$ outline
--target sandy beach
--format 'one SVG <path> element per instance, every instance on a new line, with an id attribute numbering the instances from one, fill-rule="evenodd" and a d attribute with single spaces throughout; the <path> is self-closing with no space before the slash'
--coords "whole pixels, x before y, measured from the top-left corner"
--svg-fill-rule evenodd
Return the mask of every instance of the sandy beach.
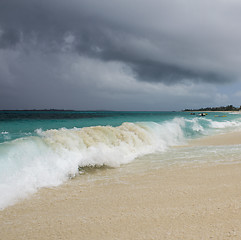
<path id="1" fill-rule="evenodd" d="M 89 175 L 80 176 L 59 187 L 42 189 L 33 196 L 5 209 L 0 212 L 0 227 L 1 239 L 81 239 L 85 240 L 94 239 L 173 239 L 241 239 L 241 162 L 231 164 L 189 164 L 185 166 L 173 166 L 165 167 L 148 172 L 122 175 L 117 178 L 103 178 L 99 180 L 89 181 Z M 193 144 L 210 145 L 214 144 L 221 145 L 241 143 L 241 133 L 236 133 L 206 138 L 192 142 Z M 107 170 L 109 175 L 114 174 L 115 169 L 106 169 L 99 173 L 105 175 Z"/>
<path id="2" fill-rule="evenodd" d="M 186 1 L 178 0 L 141 0 L 135 1 L 89 0 L 0 0 L 0 240 L 208 240 L 241 240 L 241 23 L 241 0 Z"/>

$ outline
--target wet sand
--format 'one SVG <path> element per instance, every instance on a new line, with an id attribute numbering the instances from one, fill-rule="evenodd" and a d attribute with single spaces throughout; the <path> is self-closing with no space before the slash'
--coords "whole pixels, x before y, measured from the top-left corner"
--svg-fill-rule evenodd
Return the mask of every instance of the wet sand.
<path id="1" fill-rule="evenodd" d="M 108 174 L 109 178 L 92 181 L 90 176 L 86 175 L 78 177 L 57 188 L 43 189 L 33 196 L 0 212 L 0 239 L 73 239 L 96 240 L 103 239 L 107 240 L 120 239 L 222 239 L 241 239 L 241 163 L 236 164 L 189 164 L 185 166 L 176 166 L 162 168 L 143 173 L 129 174 L 123 174 L 115 178 L 115 169 L 108 169 L 99 174 Z M 214 137 L 200 140 L 192 144 L 214 144 L 225 145 L 230 143 L 227 136 L 217 136 L 220 142 Z M 236 132 L 230 140 L 236 139 L 234 143 L 241 143 L 241 134 Z"/>
<path id="2" fill-rule="evenodd" d="M 239 131 L 235 132 L 222 134 L 206 137 L 201 138 L 193 140 L 189 143 L 189 145 L 194 146 L 208 146 L 213 145 L 211 146 L 226 145 L 234 145 L 241 144 L 241 131 Z"/>

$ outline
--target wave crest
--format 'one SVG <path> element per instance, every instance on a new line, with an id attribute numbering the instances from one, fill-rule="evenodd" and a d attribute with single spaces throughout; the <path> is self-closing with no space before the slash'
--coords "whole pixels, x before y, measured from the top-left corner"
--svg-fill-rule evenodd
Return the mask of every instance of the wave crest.
<path id="1" fill-rule="evenodd" d="M 129 163 L 139 156 L 158 151 L 164 151 L 170 146 L 183 144 L 187 138 L 191 138 L 204 133 L 210 129 L 234 126 L 240 126 L 240 123 L 226 122 L 221 123 L 202 118 L 187 119 L 179 117 L 174 119 L 159 123 L 153 122 L 145 122 L 133 123 L 127 122 L 117 127 L 107 126 L 99 126 L 80 128 L 67 129 L 63 128 L 57 130 L 53 129 L 45 131 L 37 128 L 35 132 L 37 136 L 29 136 L 6 142 L 0 144 L 0 196 L 0 208 L 12 204 L 18 199 L 36 191 L 38 188 L 52 186 L 56 186 L 68 179 L 70 175 L 73 176 L 79 172 L 79 168 L 87 167 L 104 166 L 117 167 L 123 164 Z"/>

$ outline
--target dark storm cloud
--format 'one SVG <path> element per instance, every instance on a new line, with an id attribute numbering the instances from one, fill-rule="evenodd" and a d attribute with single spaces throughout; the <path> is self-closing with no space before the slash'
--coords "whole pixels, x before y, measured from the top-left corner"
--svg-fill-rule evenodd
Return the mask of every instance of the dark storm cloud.
<path id="1" fill-rule="evenodd" d="M 139 0 L 128 1 L 96 0 L 71 0 L 67 1 L 59 0 L 2 0 L 0 4 L 0 49 L 15 48 L 18 44 L 27 43 L 29 48 L 40 48 L 44 51 L 60 51 L 68 36 L 74 37 L 70 42 L 72 51 L 88 57 L 97 58 L 103 61 L 119 61 L 127 64 L 135 74 L 138 80 L 157 82 L 160 81 L 169 84 L 187 79 L 192 81 L 223 82 L 240 78 L 241 32 L 239 26 L 241 19 L 241 4 L 234 0 L 228 1 L 219 0 L 211 1 L 174 1 L 164 0 L 160 1 L 154 0 L 147 1 Z"/>
<path id="2" fill-rule="evenodd" d="M 84 109 L 133 109 L 144 110 L 176 109 L 197 107 L 201 104 L 229 104 L 225 88 L 227 83 L 234 82 L 239 87 L 238 80 L 241 76 L 241 33 L 240 29 L 241 15 L 241 3 L 236 0 L 172 0 L 67 0 L 0 0 L 0 108 L 61 108 Z M 235 91 L 230 86 L 228 94 Z"/>
<path id="3" fill-rule="evenodd" d="M 0 42 L 0 47 L 3 48 L 7 48 L 7 47 L 16 45 L 19 42 L 20 38 L 19 33 L 15 30 L 9 29 L 7 29 L 3 31 L 1 35 Z"/>

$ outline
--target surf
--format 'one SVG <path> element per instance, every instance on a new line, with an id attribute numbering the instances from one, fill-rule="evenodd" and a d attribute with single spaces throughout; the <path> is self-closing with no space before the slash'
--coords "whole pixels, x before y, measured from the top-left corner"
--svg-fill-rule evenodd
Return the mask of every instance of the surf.
<path id="1" fill-rule="evenodd" d="M 130 122 L 125 122 L 117 126 L 106 125 L 104 126 L 94 126 L 78 128 L 76 127 L 68 129 L 64 128 L 44 130 L 40 129 L 35 129 L 34 134 L 7 141 L 0 143 L 0 192 L 1 196 L 0 203 L 0 208 L 2 209 L 35 192 L 40 188 L 57 186 L 81 173 L 85 167 L 91 167 L 98 168 L 104 166 L 115 168 L 121 165 L 130 163 L 139 157 L 154 153 L 164 153 L 172 147 L 185 144 L 187 140 L 207 135 L 218 130 L 222 130 L 238 128 L 241 126 L 241 121 L 230 121 L 220 122 L 204 118 L 193 118 L 175 117 L 175 118 L 158 122 L 154 121 Z M 7 135 L 7 131 L 2 131 L 2 135 Z"/>

